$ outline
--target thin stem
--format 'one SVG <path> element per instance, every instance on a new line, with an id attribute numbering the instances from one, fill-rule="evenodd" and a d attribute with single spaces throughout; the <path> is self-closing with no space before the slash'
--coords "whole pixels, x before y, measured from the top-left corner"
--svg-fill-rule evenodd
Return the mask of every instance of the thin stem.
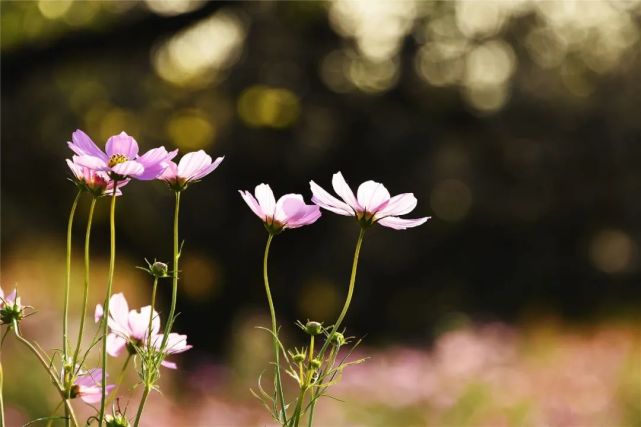
<path id="1" fill-rule="evenodd" d="M 272 328 L 272 336 L 275 358 L 275 377 L 274 379 L 276 388 L 277 398 L 280 402 L 282 421 L 283 425 L 287 424 L 287 417 L 285 408 L 284 397 L 282 386 L 279 361 L 280 351 L 280 347 L 277 336 L 278 332 L 277 327 L 276 316 L 270 289 L 268 277 L 268 259 L 271 243 L 274 236 L 270 232 L 266 243 L 263 262 L 263 279 L 270 312 Z"/>
<path id="2" fill-rule="evenodd" d="M 172 286 L 172 297 L 169 315 L 167 320 L 161 345 L 161 351 L 164 351 L 168 338 L 172 328 L 176 305 L 177 297 L 179 266 L 179 259 L 180 255 L 179 250 L 179 216 L 180 198 L 181 192 L 176 190 L 175 195 L 175 205 L 173 231 L 173 263 Z"/>
<path id="3" fill-rule="evenodd" d="M 71 259 L 72 237 L 72 231 L 75 214 L 79 199 L 81 195 L 81 190 L 78 190 L 71 207 L 68 221 L 67 232 L 66 259 L 66 276 L 65 280 L 63 326 L 63 353 L 66 364 L 66 359 L 68 355 L 68 314 L 69 298 L 71 278 Z"/>
<path id="4" fill-rule="evenodd" d="M 147 333 L 147 348 L 150 349 L 151 347 L 151 339 L 152 331 L 153 317 L 155 305 L 156 294 L 158 281 L 158 277 L 154 277 L 153 288 L 152 287 L 151 307 L 149 319 L 149 323 Z"/>
<path id="5" fill-rule="evenodd" d="M 37 358 L 40 363 L 49 374 L 57 390 L 64 402 L 67 414 L 74 426 L 79 426 L 72 406 L 70 402 L 66 397 L 64 388 L 61 384 L 56 373 L 51 370 L 48 362 L 32 344 L 20 334 L 18 323 L 14 319 L 13 324 L 14 331 L 17 339 L 25 345 Z"/>
<path id="6" fill-rule="evenodd" d="M 114 388 L 111 393 L 111 398 L 108 400 L 111 401 L 117 394 L 119 389 L 122 384 L 125 375 L 126 369 L 132 357 L 132 354 L 128 353 L 128 355 L 122 367 L 118 377 Z"/>
<path id="7" fill-rule="evenodd" d="M 353 260 L 348 292 L 343 308 L 328 337 L 325 341 L 319 353 L 319 358 L 322 358 L 330 342 L 332 337 L 337 331 L 345 317 L 350 305 L 354 290 L 357 270 L 360 252 L 365 232 L 365 228 L 361 228 L 359 234 L 355 249 Z M 308 420 L 308 427 L 312 427 L 315 405 L 316 399 L 314 399 L 311 404 Z"/>
<path id="8" fill-rule="evenodd" d="M 84 257 L 84 279 L 83 302 L 81 313 L 79 330 L 77 343 L 73 358 L 73 366 L 76 366 L 81 345 L 84 331 L 86 313 L 88 301 L 90 266 L 90 240 L 92 223 L 95 205 L 98 198 L 93 197 L 90 205 L 85 236 Z"/>
<path id="9" fill-rule="evenodd" d="M 4 377 L 2 365 L 0 360 L 0 427 L 4 427 L 5 425 L 4 403 L 3 394 L 3 383 Z"/>
<path id="10" fill-rule="evenodd" d="M 151 390 L 151 386 L 150 385 L 146 385 L 142 396 L 141 399 L 140 405 L 139 405 L 134 424 L 134 427 L 138 427 L 143 410 L 147 399 Z"/>
<path id="11" fill-rule="evenodd" d="M 300 414 L 302 407 L 302 403 L 304 399 L 307 388 L 307 384 L 306 383 L 302 385 L 301 384 L 301 388 L 297 402 L 294 412 L 293 416 L 292 414 L 291 425 L 293 427 L 297 427 L 299 424 L 300 418 Z"/>
<path id="12" fill-rule="evenodd" d="M 104 419 L 106 400 L 106 387 L 107 365 L 107 342 L 109 306 L 111 296 L 115 266 L 116 239 L 115 232 L 115 217 L 116 197 L 118 185 L 118 181 L 114 180 L 113 190 L 111 199 L 110 214 L 110 258 L 107 288 L 107 292 L 104 304 L 103 326 L 102 330 L 103 334 L 102 338 L 103 342 L 102 351 L 102 373 L 101 396 L 101 401 L 99 417 L 99 425 L 102 425 Z"/>

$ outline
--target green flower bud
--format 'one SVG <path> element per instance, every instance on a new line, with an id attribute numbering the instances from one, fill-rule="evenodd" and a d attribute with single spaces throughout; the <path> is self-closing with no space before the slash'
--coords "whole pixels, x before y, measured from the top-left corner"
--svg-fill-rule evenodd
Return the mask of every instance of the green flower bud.
<path id="1" fill-rule="evenodd" d="M 310 363 L 310 367 L 315 370 L 319 368 L 321 366 L 322 362 L 320 359 L 316 358 L 314 358 Z"/>
<path id="2" fill-rule="evenodd" d="M 117 412 L 112 415 L 106 415 L 105 417 L 106 427 L 130 427 L 131 425 L 129 421 L 123 414 Z"/>
<path id="3" fill-rule="evenodd" d="M 297 353 L 293 354 L 292 358 L 295 363 L 300 363 L 304 361 L 306 357 L 305 353 Z"/>
<path id="4" fill-rule="evenodd" d="M 152 275 L 159 278 L 166 277 L 167 277 L 168 273 L 168 265 L 162 262 L 157 261 L 152 264 L 150 269 Z"/>
<path id="5" fill-rule="evenodd" d="M 305 332 L 310 335 L 314 336 L 320 334 L 323 330 L 321 323 L 313 321 L 308 321 L 305 326 Z"/>
<path id="6" fill-rule="evenodd" d="M 6 324 L 11 325 L 14 320 L 18 322 L 24 318 L 24 307 L 20 303 L 20 298 L 18 297 L 13 301 L 5 300 L 5 303 L 0 303 L 0 324 Z"/>
<path id="7" fill-rule="evenodd" d="M 346 340 L 343 334 L 339 332 L 335 332 L 331 337 L 330 340 L 331 344 L 339 347 L 345 344 Z"/>

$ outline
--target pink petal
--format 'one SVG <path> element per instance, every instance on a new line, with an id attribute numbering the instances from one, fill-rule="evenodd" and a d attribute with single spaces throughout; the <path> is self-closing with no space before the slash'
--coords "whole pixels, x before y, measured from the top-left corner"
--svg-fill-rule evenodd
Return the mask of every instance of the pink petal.
<path id="1" fill-rule="evenodd" d="M 69 159 L 66 159 L 66 162 L 76 179 L 80 180 L 83 179 L 83 173 L 82 168 L 74 163 Z"/>
<path id="2" fill-rule="evenodd" d="M 169 152 L 163 147 L 158 147 L 148 151 L 135 160 L 144 166 L 144 172 L 135 177 L 139 180 L 152 180 L 158 178 L 166 169 L 169 165 L 170 160 L 177 154 L 178 150 L 176 150 Z"/>
<path id="3" fill-rule="evenodd" d="M 211 157 L 202 150 L 199 151 L 187 153 L 181 159 L 178 165 L 178 176 L 185 179 L 190 180 L 208 166 L 211 165 L 212 161 Z"/>
<path id="4" fill-rule="evenodd" d="M 259 184 L 255 189 L 255 193 L 254 193 L 263 213 L 265 214 L 267 218 L 272 218 L 275 212 L 275 206 L 276 202 L 272 191 L 268 184 Z"/>
<path id="5" fill-rule="evenodd" d="M 95 323 L 98 323 L 103 316 L 104 314 L 104 310 L 101 304 L 97 304 L 95 309 L 94 316 Z"/>
<path id="6" fill-rule="evenodd" d="M 368 213 L 375 213 L 385 205 L 390 199 L 390 195 L 387 189 L 382 184 L 370 180 L 363 183 L 359 186 L 357 193 L 358 204 Z"/>
<path id="7" fill-rule="evenodd" d="M 112 331 L 125 336 L 129 336 L 131 332 L 128 321 L 129 315 L 129 310 L 128 305 L 123 293 L 113 294 L 110 300 L 109 315 L 109 326 Z"/>
<path id="8" fill-rule="evenodd" d="M 287 223 L 289 218 L 298 215 L 301 210 L 305 205 L 302 195 L 298 194 L 286 194 L 279 198 L 275 206 L 274 217 L 275 220 L 283 224 Z"/>
<path id="9" fill-rule="evenodd" d="M 187 344 L 187 336 L 175 333 L 170 333 L 168 336 L 165 353 L 170 354 L 176 354 L 184 352 L 192 348 L 192 346 Z"/>
<path id="10" fill-rule="evenodd" d="M 118 357 L 122 352 L 125 348 L 127 341 L 125 338 L 120 335 L 113 333 L 107 334 L 107 342 L 106 344 L 107 348 L 107 352 L 110 356 L 114 357 Z"/>
<path id="11" fill-rule="evenodd" d="M 252 194 L 246 191 L 239 190 L 240 195 L 253 212 L 258 216 L 261 220 L 266 221 L 266 217 L 257 201 Z"/>
<path id="12" fill-rule="evenodd" d="M 145 170 L 144 166 L 136 161 L 129 160 L 115 165 L 110 169 L 117 174 L 125 177 L 128 176 L 132 176 L 136 178 L 141 175 L 142 175 Z"/>
<path id="13" fill-rule="evenodd" d="M 77 156 L 73 156 L 73 161 L 76 165 L 94 170 L 105 171 L 109 169 L 105 161 L 97 157 L 89 155 L 81 155 Z"/>
<path id="14" fill-rule="evenodd" d="M 72 135 L 72 142 L 68 142 L 68 146 L 78 155 L 87 155 L 97 157 L 101 159 L 106 162 L 108 158 L 105 153 L 100 150 L 87 134 L 82 131 L 78 129 Z"/>
<path id="15" fill-rule="evenodd" d="M 129 327 L 131 331 L 131 337 L 140 340 L 146 339 L 148 332 L 151 309 L 150 305 L 140 308 L 140 312 L 133 310 L 130 311 L 128 319 Z M 154 309 L 152 324 L 152 332 L 157 333 L 160 327 L 160 321 L 158 313 Z"/>
<path id="16" fill-rule="evenodd" d="M 313 194 L 312 202 L 325 209 L 344 216 L 353 216 L 356 214 L 351 207 L 344 202 L 337 199 L 315 183 L 314 181 L 310 181 L 310 187 Z"/>
<path id="17" fill-rule="evenodd" d="M 199 173 L 195 174 L 192 178 L 194 180 L 198 180 L 209 174 L 215 170 L 221 163 L 224 159 L 224 155 L 223 157 L 219 157 L 210 165 L 202 169 Z"/>
<path id="18" fill-rule="evenodd" d="M 164 170 L 158 177 L 158 179 L 165 181 L 173 182 L 177 177 L 177 167 L 176 163 L 172 161 L 168 161 L 167 166 Z"/>
<path id="19" fill-rule="evenodd" d="M 177 369 L 177 364 L 173 362 L 168 362 L 170 361 L 163 360 L 161 363 L 161 365 L 167 368 L 172 369 Z"/>
<path id="20" fill-rule="evenodd" d="M 409 228 L 416 227 L 421 225 L 432 217 L 426 217 L 414 219 L 410 219 L 400 218 L 392 216 L 388 216 L 377 221 L 380 225 L 394 229 L 399 230 L 403 230 Z"/>
<path id="21" fill-rule="evenodd" d="M 381 218 L 387 216 L 398 216 L 406 214 L 410 212 L 415 208 L 417 204 L 417 200 L 412 193 L 405 193 L 392 197 L 386 205 L 380 210 L 376 214 L 376 218 Z"/>
<path id="22" fill-rule="evenodd" d="M 334 190 L 354 211 L 358 211 L 362 210 L 358 202 L 351 189 L 346 182 L 341 172 L 338 172 L 333 175 L 332 183 Z"/>
<path id="23" fill-rule="evenodd" d="M 135 159 L 138 154 L 139 149 L 136 140 L 132 137 L 128 135 L 123 131 L 119 134 L 113 136 L 109 138 L 106 144 L 106 153 L 108 157 L 118 154 L 124 155 L 129 159 Z"/>

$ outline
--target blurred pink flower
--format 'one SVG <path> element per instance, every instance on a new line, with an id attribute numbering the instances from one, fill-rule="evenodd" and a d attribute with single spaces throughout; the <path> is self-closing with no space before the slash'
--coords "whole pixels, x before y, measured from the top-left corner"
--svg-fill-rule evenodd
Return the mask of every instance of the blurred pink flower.
<path id="1" fill-rule="evenodd" d="M 355 196 L 340 172 L 333 175 L 332 184 L 335 191 L 344 201 L 338 199 L 330 194 L 314 182 L 310 180 L 310 186 L 313 194 L 312 201 L 321 207 L 325 209 L 344 216 L 355 216 L 362 225 L 366 226 L 376 223 L 398 230 L 419 226 L 427 221 L 431 217 L 425 217 L 414 219 L 407 219 L 398 217 L 412 211 L 417 206 L 417 201 L 412 193 L 405 193 L 392 197 L 384 185 L 370 180 L 365 182 L 360 185 Z"/>
<path id="2" fill-rule="evenodd" d="M 91 369 L 87 371 L 80 371 L 71 390 L 71 398 L 80 397 L 86 404 L 94 404 L 101 401 L 102 391 L 101 385 L 102 369 Z M 109 393 L 116 385 L 106 385 L 106 393 Z"/>
<path id="3" fill-rule="evenodd" d="M 260 184 L 255 189 L 255 198 L 249 191 L 238 191 L 244 200 L 250 208 L 264 223 L 267 229 L 272 233 L 277 233 L 285 229 L 291 229 L 314 223 L 321 215 L 319 207 L 315 205 L 306 205 L 303 198 L 300 194 L 285 194 L 276 201 L 273 193 L 268 184 Z"/>
<path id="4" fill-rule="evenodd" d="M 77 154 L 73 158 L 73 162 L 78 165 L 86 167 L 95 171 L 100 171 L 108 173 L 113 173 L 124 179 L 124 177 L 131 177 L 141 180 L 152 180 L 158 177 L 169 165 L 169 161 L 176 156 L 178 149 L 168 153 L 164 147 L 153 148 L 139 157 L 138 153 L 139 149 L 135 139 L 123 132 L 108 139 L 104 153 L 82 130 L 76 130 L 72 135 L 72 142 L 68 142 L 69 148 Z"/>
<path id="5" fill-rule="evenodd" d="M 113 294 L 110 300 L 108 323 L 111 332 L 107 335 L 107 353 L 114 358 L 120 356 L 125 348 L 132 354 L 136 353 L 135 347 L 144 348 L 147 344 L 149 334 L 149 320 L 151 312 L 151 306 L 142 307 L 139 311 L 129 309 L 127 301 L 122 293 Z M 170 332 L 164 354 L 177 354 L 188 350 L 193 347 L 187 344 L 187 336 Z M 154 309 L 153 314 L 150 342 L 159 351 L 163 335 L 159 334 L 160 328 L 160 317 Z M 104 316 L 103 305 L 97 304 L 94 317 L 96 323 Z M 176 369 L 176 363 L 163 360 L 162 365 L 169 368 Z"/>
<path id="6" fill-rule="evenodd" d="M 207 154 L 202 150 L 198 151 L 188 153 L 183 156 L 178 164 L 171 161 L 168 162 L 168 166 L 158 178 L 168 183 L 173 190 L 180 191 L 186 188 L 190 183 L 198 181 L 216 169 L 225 157 L 218 157 L 215 161 Z"/>
<path id="7" fill-rule="evenodd" d="M 4 308 L 7 305 L 11 305 L 20 304 L 20 300 L 17 296 L 17 289 L 15 289 L 9 294 L 5 296 L 3 289 L 0 286 L 0 309 Z"/>
<path id="8" fill-rule="evenodd" d="M 83 166 L 81 166 L 66 158 L 67 163 L 74 176 L 76 184 L 78 185 L 95 196 L 108 195 L 113 194 L 114 181 L 109 176 L 106 172 L 96 171 Z M 122 195 L 121 188 L 129 183 L 129 178 L 118 182 L 118 187 L 116 191 L 116 196 Z"/>

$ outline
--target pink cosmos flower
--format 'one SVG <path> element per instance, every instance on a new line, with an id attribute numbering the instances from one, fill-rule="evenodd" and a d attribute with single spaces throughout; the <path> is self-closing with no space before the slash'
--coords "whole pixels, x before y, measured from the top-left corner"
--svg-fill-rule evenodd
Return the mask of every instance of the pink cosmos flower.
<path id="1" fill-rule="evenodd" d="M 300 194 L 285 194 L 277 202 L 269 185 L 265 184 L 260 184 L 255 189 L 255 198 L 249 191 L 238 191 L 244 200 L 250 208 L 264 223 L 266 228 L 272 233 L 278 233 L 285 229 L 291 229 L 314 223 L 321 215 L 319 207 L 315 205 L 306 205 L 303 198 Z"/>
<path id="2" fill-rule="evenodd" d="M 332 184 L 335 191 L 342 199 L 342 201 L 331 195 L 313 181 L 309 183 L 313 194 L 312 201 L 322 208 L 344 216 L 354 216 L 364 227 L 375 223 L 398 230 L 419 226 L 427 221 L 430 217 L 411 219 L 400 218 L 399 216 L 410 212 L 417 206 L 417 201 L 412 193 L 405 193 L 392 197 L 384 185 L 370 180 L 360 184 L 356 197 L 339 171 L 333 175 Z"/>
<path id="3" fill-rule="evenodd" d="M 149 320 L 151 312 L 151 306 L 142 307 L 139 311 L 129 309 L 127 301 L 122 293 L 113 294 L 110 300 L 108 323 L 111 332 L 107 335 L 107 353 L 113 357 L 118 357 L 126 349 L 132 354 L 136 353 L 135 347 L 145 348 L 148 341 L 159 351 L 163 336 L 160 332 L 160 317 L 154 309 L 151 330 L 151 336 L 149 340 Z M 187 336 L 170 332 L 165 350 L 165 354 L 177 354 L 188 350 L 193 347 L 187 344 Z M 104 316 L 103 305 L 97 304 L 94 317 L 96 323 Z M 169 368 L 175 369 L 177 364 L 163 360 L 162 365 Z"/>
<path id="4" fill-rule="evenodd" d="M 138 153 L 139 149 L 135 139 L 123 132 L 108 139 L 105 152 L 99 149 L 93 141 L 82 130 L 76 130 L 72 135 L 72 142 L 68 142 L 69 148 L 76 153 L 72 161 L 78 165 L 86 167 L 92 170 L 115 174 L 123 179 L 128 176 L 141 180 L 152 180 L 158 177 L 168 166 L 168 162 L 177 155 L 178 149 L 168 153 L 164 147 L 153 148 L 139 157 Z"/>
<path id="5" fill-rule="evenodd" d="M 102 378 L 102 369 L 91 369 L 87 371 L 80 371 L 71 390 L 71 398 L 79 397 L 86 403 L 91 404 L 100 403 L 102 396 L 101 380 Z M 109 393 L 116 385 L 106 385 L 106 392 Z"/>
<path id="6" fill-rule="evenodd" d="M 2 309 L 6 306 L 11 305 L 20 305 L 20 299 L 17 295 L 17 289 L 14 289 L 10 294 L 5 296 L 3 289 L 0 286 L 0 309 Z"/>
<path id="7" fill-rule="evenodd" d="M 20 298 L 17 293 L 17 289 L 14 289 L 10 294 L 5 296 L 4 292 L 0 286 L 0 325 L 5 324 L 10 325 L 15 321 L 20 321 L 25 317 L 24 313 L 25 307 L 22 306 Z"/>
<path id="8" fill-rule="evenodd" d="M 198 151 L 188 153 L 183 156 L 178 164 L 171 161 L 168 162 L 168 166 L 158 178 L 168 183 L 171 188 L 177 191 L 185 189 L 190 183 L 198 181 L 216 169 L 225 157 L 218 157 L 213 163 L 211 157 L 202 150 Z"/>
<path id="9" fill-rule="evenodd" d="M 95 196 L 109 195 L 113 194 L 114 181 L 109 176 L 106 172 L 96 171 L 80 165 L 76 164 L 70 160 L 66 159 L 67 164 L 74 176 L 74 182 L 81 187 Z M 122 195 L 120 188 L 128 184 L 130 180 L 126 179 L 118 182 L 116 193 L 116 197 Z"/>

